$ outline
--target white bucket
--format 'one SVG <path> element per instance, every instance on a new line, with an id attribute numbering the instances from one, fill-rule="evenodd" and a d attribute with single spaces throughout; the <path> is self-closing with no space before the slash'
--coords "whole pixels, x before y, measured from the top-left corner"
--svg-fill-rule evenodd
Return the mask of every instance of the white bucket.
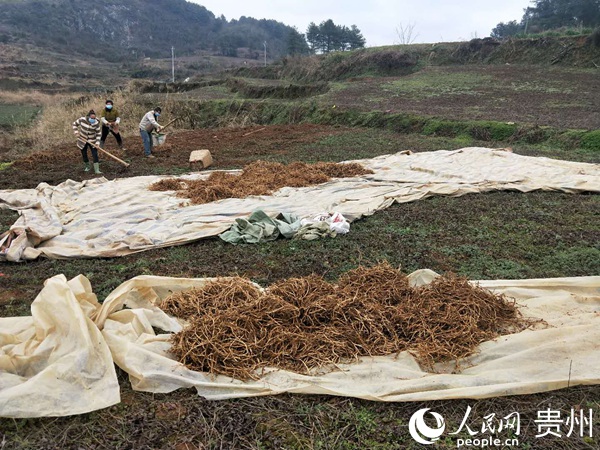
<path id="1" fill-rule="evenodd" d="M 153 146 L 158 146 L 163 145 L 166 139 L 166 134 L 156 133 L 152 133 L 152 140 Z"/>

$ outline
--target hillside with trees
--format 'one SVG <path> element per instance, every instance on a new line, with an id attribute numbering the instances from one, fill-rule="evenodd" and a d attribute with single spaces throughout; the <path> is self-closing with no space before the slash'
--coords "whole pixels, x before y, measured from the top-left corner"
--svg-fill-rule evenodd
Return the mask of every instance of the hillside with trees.
<path id="1" fill-rule="evenodd" d="M 582 27 L 591 28 L 600 27 L 600 0 L 532 0 L 533 6 L 528 7 L 524 10 L 524 14 L 519 23 L 515 20 L 504 23 L 500 22 L 492 31 L 491 36 L 497 38 L 502 38 L 527 33 L 538 33 L 554 29 Z"/>
<path id="2" fill-rule="evenodd" d="M 309 48 L 304 35 L 294 28 L 277 21 L 242 16 L 238 19 L 227 20 L 224 16 L 217 17 L 203 6 L 183 0 L 105 0 L 101 2 L 84 2 L 73 0 L 0 0 L 0 44 L 27 44 L 61 53 L 90 56 L 116 62 L 146 57 L 158 58 L 170 56 L 173 46 L 179 56 L 190 55 L 199 51 L 207 51 L 226 56 L 240 56 L 258 59 L 264 55 L 264 46 L 266 41 L 268 58 L 272 60 L 290 54 L 309 54 Z M 349 43 L 350 36 L 360 35 L 359 29 L 334 26 L 334 30 L 346 33 L 343 37 L 328 36 L 327 49 L 355 48 L 356 42 Z M 238 55 L 239 49 L 244 49 L 244 55 Z"/>

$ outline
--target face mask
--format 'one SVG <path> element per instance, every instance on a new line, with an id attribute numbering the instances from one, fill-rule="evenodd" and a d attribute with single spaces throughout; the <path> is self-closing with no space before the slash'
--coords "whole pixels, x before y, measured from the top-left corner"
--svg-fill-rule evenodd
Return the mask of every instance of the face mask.
<path id="1" fill-rule="evenodd" d="M 158 117 L 162 114 L 159 113 L 154 113 L 155 117 Z"/>
<path id="2" fill-rule="evenodd" d="M 111 105 L 106 105 L 106 109 L 109 110 L 110 110 L 114 107 Z"/>
<path id="3" fill-rule="evenodd" d="M 89 117 L 89 122 L 90 124 L 94 124 L 96 123 L 96 119 L 90 118 Z"/>

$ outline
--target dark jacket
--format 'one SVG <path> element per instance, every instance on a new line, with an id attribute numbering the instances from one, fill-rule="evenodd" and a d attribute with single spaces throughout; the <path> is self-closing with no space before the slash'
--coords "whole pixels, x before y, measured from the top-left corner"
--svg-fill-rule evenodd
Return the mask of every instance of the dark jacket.
<path id="1" fill-rule="evenodd" d="M 100 115 L 100 119 L 103 125 L 108 126 L 106 125 L 108 124 L 104 122 L 114 122 L 119 123 L 120 121 L 119 113 L 117 109 L 113 107 L 110 111 L 105 108 L 103 108 Z"/>

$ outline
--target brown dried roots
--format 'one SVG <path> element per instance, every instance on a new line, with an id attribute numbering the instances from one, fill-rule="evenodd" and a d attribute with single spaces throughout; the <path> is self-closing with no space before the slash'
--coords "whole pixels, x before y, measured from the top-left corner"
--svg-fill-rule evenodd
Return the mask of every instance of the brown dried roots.
<path id="1" fill-rule="evenodd" d="M 193 204 L 201 204 L 227 198 L 243 198 L 253 195 L 268 195 L 283 187 L 306 187 L 326 182 L 335 177 L 351 177 L 374 173 L 356 163 L 324 163 L 308 164 L 301 162 L 296 162 L 286 165 L 274 162 L 257 161 L 246 166 L 240 174 L 231 174 L 223 172 L 214 172 L 205 180 L 192 180 L 166 179 L 152 184 L 149 189 L 155 191 L 178 190 L 178 196 L 191 199 Z"/>
<path id="2" fill-rule="evenodd" d="M 434 362 L 461 358 L 473 353 L 478 345 L 503 333 L 523 329 L 526 325 L 514 303 L 501 296 L 469 283 L 467 279 L 452 275 L 441 276 L 428 285 L 410 288 L 407 276 L 385 263 L 371 268 L 360 267 L 347 273 L 334 285 L 315 275 L 284 280 L 272 285 L 263 292 L 249 281 L 241 278 L 222 278 L 210 281 L 202 288 L 173 294 L 161 305 L 167 313 L 189 320 L 189 326 L 172 338 L 172 353 L 190 369 L 224 375 L 243 380 L 260 378 L 261 369 L 272 367 L 305 373 L 317 368 L 328 368 L 340 362 L 349 362 L 363 356 L 389 355 L 408 350 L 423 364 L 429 366 Z"/>

